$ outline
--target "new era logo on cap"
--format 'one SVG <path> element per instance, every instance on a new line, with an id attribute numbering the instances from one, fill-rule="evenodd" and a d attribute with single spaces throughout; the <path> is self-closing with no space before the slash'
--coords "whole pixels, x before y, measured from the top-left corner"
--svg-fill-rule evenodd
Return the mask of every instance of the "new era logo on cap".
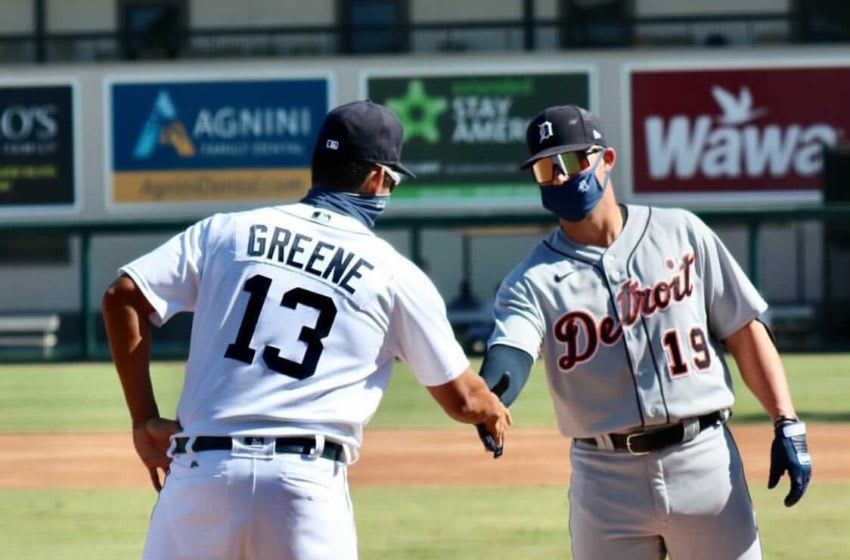
<path id="1" fill-rule="evenodd" d="M 329 138 L 326 142 L 326 148 L 333 150 L 338 150 L 339 146 L 339 142 L 335 140 Z"/>

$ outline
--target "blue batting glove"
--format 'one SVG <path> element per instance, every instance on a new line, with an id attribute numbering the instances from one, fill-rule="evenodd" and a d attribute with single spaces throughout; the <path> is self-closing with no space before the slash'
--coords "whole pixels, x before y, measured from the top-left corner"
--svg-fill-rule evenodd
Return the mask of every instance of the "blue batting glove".
<path id="1" fill-rule="evenodd" d="M 784 501 L 785 507 L 790 507 L 797 503 L 805 493 L 811 479 L 812 463 L 807 444 L 805 424 L 794 419 L 775 426 L 775 436 L 771 446 L 771 461 L 768 488 L 773 489 L 778 483 L 783 473 L 787 472 L 790 480 L 790 490 Z"/>

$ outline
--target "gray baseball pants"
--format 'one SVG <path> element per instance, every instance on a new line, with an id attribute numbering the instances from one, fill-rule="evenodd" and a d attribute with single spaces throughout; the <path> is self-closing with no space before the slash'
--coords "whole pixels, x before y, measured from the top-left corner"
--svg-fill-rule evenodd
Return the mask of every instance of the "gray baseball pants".
<path id="1" fill-rule="evenodd" d="M 754 513 L 743 471 L 742 461 L 732 436 L 725 425 L 708 428 L 690 441 L 644 455 L 633 455 L 625 451 L 601 450 L 580 442 L 574 442 L 571 453 L 572 475 L 569 495 L 572 551 L 574 560 L 661 560 L 668 555 L 673 560 L 760 560 L 762 555 Z"/>

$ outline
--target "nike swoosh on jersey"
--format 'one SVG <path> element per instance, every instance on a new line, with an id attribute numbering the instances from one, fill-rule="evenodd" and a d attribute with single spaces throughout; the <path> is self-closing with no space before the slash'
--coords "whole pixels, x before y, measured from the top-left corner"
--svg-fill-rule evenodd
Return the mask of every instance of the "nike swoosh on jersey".
<path id="1" fill-rule="evenodd" d="M 554 276 L 554 280 L 557 284 L 558 283 L 562 281 L 570 275 L 574 273 L 576 271 L 570 271 L 570 272 L 559 274 L 556 273 Z"/>

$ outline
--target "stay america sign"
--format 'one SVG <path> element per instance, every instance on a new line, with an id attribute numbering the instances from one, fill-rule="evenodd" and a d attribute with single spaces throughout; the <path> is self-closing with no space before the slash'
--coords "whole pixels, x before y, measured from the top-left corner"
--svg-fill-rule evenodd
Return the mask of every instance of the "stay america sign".
<path id="1" fill-rule="evenodd" d="M 632 71 L 631 76 L 631 130 L 634 159 L 633 182 L 635 193 L 762 191 L 818 191 L 821 187 L 822 147 L 846 140 L 850 131 L 850 68 L 791 68 L 660 71 Z"/>

